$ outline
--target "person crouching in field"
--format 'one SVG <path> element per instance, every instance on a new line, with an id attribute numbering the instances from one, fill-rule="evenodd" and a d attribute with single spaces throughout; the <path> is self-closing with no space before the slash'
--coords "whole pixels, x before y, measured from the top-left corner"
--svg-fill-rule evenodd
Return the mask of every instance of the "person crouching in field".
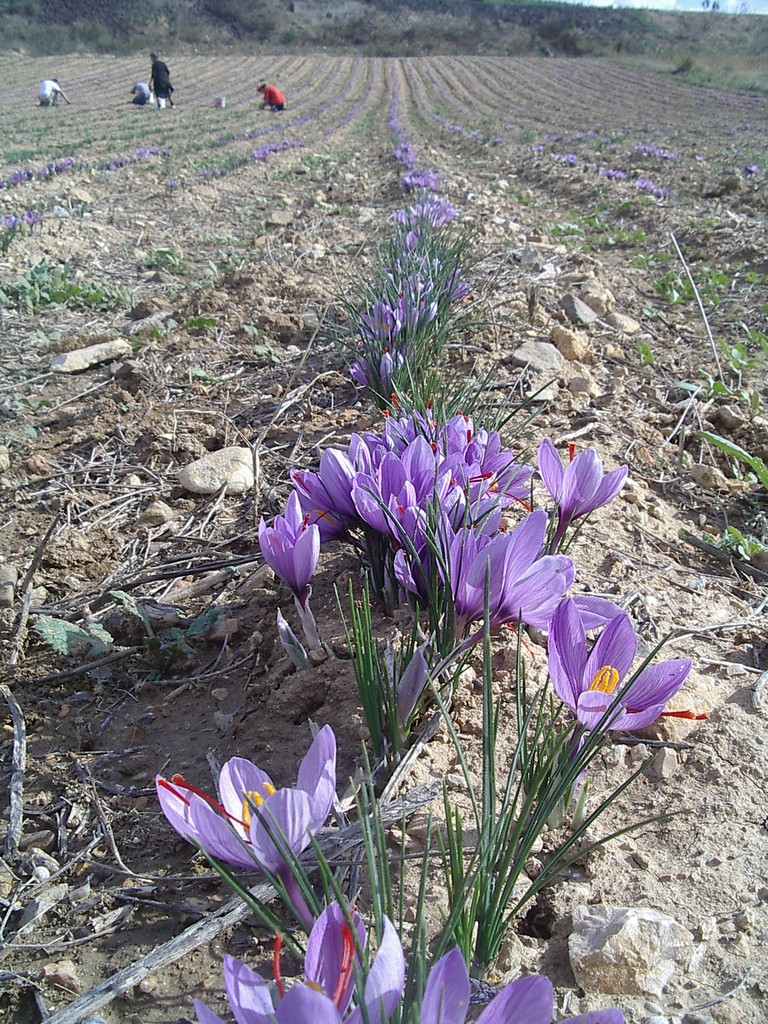
<path id="1" fill-rule="evenodd" d="M 131 91 L 131 94 L 133 98 L 131 102 L 136 105 L 146 105 L 151 102 L 152 94 L 148 84 L 144 82 L 137 82 Z"/>
<path id="2" fill-rule="evenodd" d="M 71 103 L 56 79 L 47 79 L 42 82 L 38 91 L 38 100 L 40 106 L 57 106 L 60 95 L 69 106 Z"/>
<path id="3" fill-rule="evenodd" d="M 151 74 L 149 84 L 150 91 L 153 92 L 156 98 L 158 108 L 164 109 L 167 101 L 172 109 L 175 106 L 171 97 L 174 90 L 171 84 L 169 70 L 166 64 L 157 57 L 153 52 L 150 56 L 152 63 Z"/>
<path id="4" fill-rule="evenodd" d="M 273 111 L 285 111 L 286 101 L 285 97 L 280 90 L 273 86 L 263 82 L 258 87 L 258 92 L 263 94 L 263 102 L 260 109 L 264 109 L 268 107 Z"/>

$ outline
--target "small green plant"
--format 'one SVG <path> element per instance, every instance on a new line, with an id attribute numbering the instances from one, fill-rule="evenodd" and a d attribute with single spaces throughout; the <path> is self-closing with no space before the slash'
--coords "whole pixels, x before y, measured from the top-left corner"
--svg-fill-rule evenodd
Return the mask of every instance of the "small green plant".
<path id="1" fill-rule="evenodd" d="M 107 310 L 127 303 L 129 293 L 123 287 L 104 281 L 90 281 L 72 274 L 67 264 L 53 266 L 44 260 L 0 288 L 0 304 L 10 308 L 34 311 L 50 307 L 63 306 L 74 309 L 88 309 Z"/>
<path id="2" fill-rule="evenodd" d="M 637 346 L 638 354 L 641 365 L 646 366 L 654 365 L 654 355 L 649 345 L 645 342 L 639 342 Z"/>
<path id="3" fill-rule="evenodd" d="M 768 547 L 755 537 L 743 533 L 734 526 L 727 526 L 723 533 L 720 542 L 723 549 L 744 561 L 752 561 L 756 556 L 764 561 L 768 555 Z"/>
<path id="4" fill-rule="evenodd" d="M 706 266 L 701 266 L 696 269 L 696 280 L 695 285 L 686 273 L 675 270 L 671 270 L 659 278 L 654 279 L 652 283 L 655 291 L 672 305 L 696 301 L 696 288 L 702 300 L 715 308 L 721 303 L 724 294 L 732 284 L 732 277 L 729 273 Z"/>
<path id="5" fill-rule="evenodd" d="M 160 247 L 149 252 L 143 259 L 140 264 L 143 269 L 160 269 L 177 273 L 184 270 L 186 261 L 184 253 L 179 249 L 175 247 Z"/>
<path id="6" fill-rule="evenodd" d="M 216 327 L 218 323 L 218 318 L 214 316 L 199 315 L 201 316 L 188 317 L 185 323 L 185 327 L 190 330 L 199 331 L 212 327 Z"/>
<path id="7" fill-rule="evenodd" d="M 698 431 L 699 436 L 708 441 L 729 456 L 745 464 L 762 486 L 768 489 L 768 466 L 761 458 L 754 456 L 739 445 L 734 442 L 708 431 Z"/>

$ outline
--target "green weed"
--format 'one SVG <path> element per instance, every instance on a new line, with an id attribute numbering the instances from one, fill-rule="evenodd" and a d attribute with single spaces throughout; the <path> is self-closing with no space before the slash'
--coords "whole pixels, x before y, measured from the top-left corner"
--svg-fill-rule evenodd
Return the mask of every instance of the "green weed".
<path id="1" fill-rule="evenodd" d="M 127 303 L 128 293 L 125 288 L 106 281 L 90 281 L 78 276 L 73 276 L 67 264 L 50 267 L 47 260 L 43 260 L 28 271 L 0 287 L 0 304 L 9 308 L 35 311 L 50 307 L 65 306 L 72 309 L 86 309 L 107 310 Z"/>

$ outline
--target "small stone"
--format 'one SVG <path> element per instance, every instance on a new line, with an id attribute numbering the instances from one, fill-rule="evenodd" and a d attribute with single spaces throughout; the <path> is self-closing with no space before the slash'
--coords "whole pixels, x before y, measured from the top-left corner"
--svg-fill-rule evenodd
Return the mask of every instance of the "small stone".
<path id="1" fill-rule="evenodd" d="M 672 749 L 667 748 L 663 748 L 656 754 L 648 768 L 647 773 L 649 777 L 659 781 L 667 780 L 672 778 L 678 773 L 678 760 L 676 752 Z"/>
<path id="2" fill-rule="evenodd" d="M 15 567 L 8 565 L 0 565 L 0 608 L 9 608 L 13 607 L 15 596 L 15 590 L 18 583 L 18 572 Z"/>
<path id="3" fill-rule="evenodd" d="M 634 335 L 641 331 L 641 325 L 634 319 L 628 315 L 616 312 L 612 312 L 606 318 L 606 323 L 621 333 L 628 335 Z"/>
<path id="4" fill-rule="evenodd" d="M 563 368 L 565 361 L 563 356 L 553 344 L 546 342 L 527 341 L 511 353 L 510 360 L 515 366 L 527 367 L 536 372 L 544 374 L 551 374 L 559 372 Z"/>
<path id="5" fill-rule="evenodd" d="M 724 405 L 717 410 L 715 417 L 721 425 L 731 432 L 739 429 L 745 425 L 745 418 L 740 411 L 729 405 Z"/>
<path id="6" fill-rule="evenodd" d="M 181 486 L 192 493 L 213 494 L 225 487 L 228 494 L 243 494 L 253 486 L 254 480 L 253 461 L 251 449 L 242 447 L 231 447 L 212 452 L 183 468 L 179 475 L 179 482 Z"/>
<path id="7" fill-rule="evenodd" d="M 97 365 L 119 359 L 132 354 L 133 350 L 131 345 L 126 339 L 115 339 L 110 341 L 56 355 L 51 362 L 50 367 L 52 372 L 71 374 L 81 372 Z"/>
<path id="8" fill-rule="evenodd" d="M 608 288 L 596 281 L 589 281 L 580 289 L 580 297 L 600 318 L 604 317 L 612 312 L 615 304 L 615 299 L 612 292 Z"/>
<path id="9" fill-rule="evenodd" d="M 225 687 L 218 688 L 212 689 L 211 694 L 217 701 L 222 701 L 226 699 L 228 695 L 228 689 Z"/>
<path id="10" fill-rule="evenodd" d="M 267 213 L 266 219 L 266 223 L 271 226 L 287 226 L 293 222 L 294 216 L 290 210 L 280 209 L 275 209 Z"/>
<path id="11" fill-rule="evenodd" d="M 595 360 L 586 337 L 583 333 L 556 323 L 551 330 L 550 337 L 552 341 L 566 360 L 591 363 Z"/>
<path id="12" fill-rule="evenodd" d="M 580 374 L 571 378 L 568 383 L 568 388 L 571 393 L 575 395 L 585 395 L 591 398 L 596 398 L 600 393 L 600 389 L 596 382 L 590 377 L 584 374 Z"/>
<path id="13" fill-rule="evenodd" d="M 699 464 L 694 464 L 689 467 L 689 474 L 696 484 L 701 487 L 713 490 L 725 491 L 729 490 L 729 481 L 718 467 Z"/>
<path id="14" fill-rule="evenodd" d="M 83 986 L 74 961 L 70 960 L 62 960 L 45 966 L 42 973 L 43 979 L 54 985 L 74 993 L 79 993 L 83 991 Z"/>
<path id="15" fill-rule="evenodd" d="M 71 202 L 84 205 L 92 203 L 93 201 L 91 194 L 82 188 L 76 187 L 69 190 L 67 194 L 67 199 Z"/>
<path id="16" fill-rule="evenodd" d="M 321 664 L 328 659 L 325 651 L 319 648 L 317 648 L 309 651 L 307 655 L 310 664 L 316 666 Z"/>
<path id="17" fill-rule="evenodd" d="M 141 513 L 138 520 L 142 524 L 150 526 L 158 526 L 170 521 L 173 519 L 175 514 L 172 508 L 165 502 L 159 500 L 154 502 Z"/>
<path id="18" fill-rule="evenodd" d="M 3 445 L 0 448 L 0 473 L 6 472 L 10 469 L 11 463 L 9 448 Z"/>
<path id="19" fill-rule="evenodd" d="M 593 323 L 598 319 L 598 315 L 592 308 L 579 298 L 571 293 L 566 293 L 560 301 L 560 305 L 568 319 L 573 323 L 587 325 Z"/>

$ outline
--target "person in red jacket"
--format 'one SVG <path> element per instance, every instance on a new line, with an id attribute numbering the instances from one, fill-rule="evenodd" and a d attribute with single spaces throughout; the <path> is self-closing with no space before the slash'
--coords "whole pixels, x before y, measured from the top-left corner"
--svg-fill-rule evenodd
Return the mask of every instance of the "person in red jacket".
<path id="1" fill-rule="evenodd" d="M 274 111 L 285 111 L 286 101 L 285 97 L 281 91 L 275 87 L 263 82 L 258 86 L 258 92 L 263 94 L 263 102 L 261 106 L 262 110 L 268 107 Z"/>

